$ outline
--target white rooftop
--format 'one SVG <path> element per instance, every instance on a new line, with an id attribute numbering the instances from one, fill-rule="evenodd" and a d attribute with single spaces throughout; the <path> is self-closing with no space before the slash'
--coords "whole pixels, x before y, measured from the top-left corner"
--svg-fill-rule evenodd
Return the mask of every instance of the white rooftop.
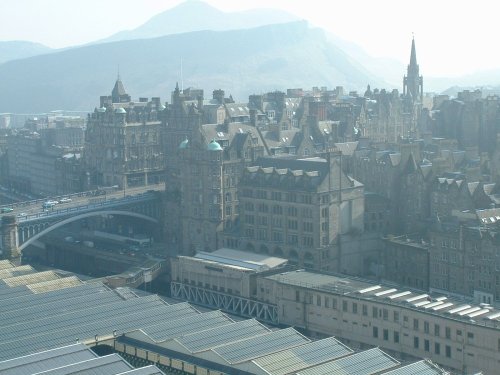
<path id="1" fill-rule="evenodd" d="M 284 265 L 287 263 L 287 259 L 269 256 L 270 255 L 253 253 L 227 248 L 221 248 L 211 253 L 205 252 L 198 252 L 195 256 L 195 258 L 218 263 L 231 266 L 239 267 L 256 271 L 263 271 L 279 267 Z"/>

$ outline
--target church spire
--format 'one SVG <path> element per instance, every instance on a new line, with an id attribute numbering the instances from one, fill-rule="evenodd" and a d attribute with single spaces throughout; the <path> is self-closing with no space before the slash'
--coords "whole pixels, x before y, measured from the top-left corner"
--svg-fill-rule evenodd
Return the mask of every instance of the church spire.
<path id="1" fill-rule="evenodd" d="M 410 61 L 410 66 L 417 66 L 416 52 L 415 45 L 415 40 L 413 35 L 412 40 L 411 52 Z"/>
<path id="2" fill-rule="evenodd" d="M 422 102 L 423 98 L 423 77 L 419 75 L 419 66 L 417 63 L 415 41 L 414 36 L 412 36 L 411 52 L 410 57 L 410 62 L 407 68 L 407 73 L 403 79 L 403 95 L 418 101 Z"/>

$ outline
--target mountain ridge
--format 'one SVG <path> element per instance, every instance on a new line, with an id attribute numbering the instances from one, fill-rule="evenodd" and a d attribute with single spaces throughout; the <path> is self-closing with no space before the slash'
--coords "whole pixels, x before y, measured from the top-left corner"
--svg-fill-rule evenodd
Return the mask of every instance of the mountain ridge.
<path id="1" fill-rule="evenodd" d="M 119 66 L 122 79 L 129 94 L 134 98 L 141 96 L 160 96 L 168 100 L 176 81 L 180 81 L 180 65 L 183 60 L 184 86 L 202 88 L 208 93 L 220 87 L 241 101 L 246 101 L 249 94 L 295 87 L 330 86 L 342 85 L 349 89 L 363 89 L 369 82 L 374 86 L 382 83 L 373 81 L 369 75 L 353 66 L 347 55 L 328 41 L 323 30 L 309 27 L 305 21 L 272 25 L 249 29 L 226 31 L 201 31 L 149 39 L 113 42 L 80 47 L 6 63 L 0 65 L 0 81 L 4 83 L 5 90 L 0 91 L 0 112 L 42 112 L 56 109 L 91 110 L 98 104 L 100 95 L 109 95 Z"/>
<path id="2" fill-rule="evenodd" d="M 8 61 L 21 59 L 52 52 L 53 49 L 42 44 L 28 41 L 0 41 L 0 64 Z"/>
<path id="3" fill-rule="evenodd" d="M 175 34 L 209 30 L 214 31 L 222 31 L 253 28 L 267 25 L 294 22 L 300 20 L 300 18 L 281 10 L 273 9 L 253 9 L 245 11 L 235 12 L 224 12 L 212 6 L 205 2 L 197 0 L 192 0 L 183 2 L 176 6 L 160 13 L 152 17 L 146 22 L 134 29 L 121 31 L 110 36 L 93 43 L 103 43 L 122 40 L 143 39 L 153 38 Z"/>

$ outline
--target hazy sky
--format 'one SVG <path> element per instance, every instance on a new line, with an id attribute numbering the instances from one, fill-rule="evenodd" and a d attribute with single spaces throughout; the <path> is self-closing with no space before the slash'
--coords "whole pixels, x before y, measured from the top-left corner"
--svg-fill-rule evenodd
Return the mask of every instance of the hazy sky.
<path id="1" fill-rule="evenodd" d="M 393 58 L 408 64 L 412 31 L 415 36 L 421 73 L 428 76 L 449 76 L 471 73 L 478 70 L 500 68 L 499 16 L 500 4 L 497 0 L 476 0 L 472 2 L 455 0 L 242 0 L 205 0 L 222 11 L 236 11 L 255 8 L 276 8 L 283 9 L 360 46 L 373 56 L 380 56 Z M 0 40 L 25 40 L 38 42 L 56 48 L 85 43 L 106 37 L 118 31 L 135 28 L 145 22 L 151 17 L 182 2 L 178 0 L 0 0 Z"/>

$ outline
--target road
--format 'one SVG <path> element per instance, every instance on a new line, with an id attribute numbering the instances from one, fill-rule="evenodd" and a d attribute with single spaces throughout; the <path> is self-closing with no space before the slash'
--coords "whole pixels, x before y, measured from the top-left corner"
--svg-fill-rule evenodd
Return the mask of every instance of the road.
<path id="1" fill-rule="evenodd" d="M 78 193 L 61 196 L 48 197 L 43 199 L 39 199 L 13 203 L 0 206 L 0 210 L 4 208 L 11 209 L 13 211 L 0 213 L 0 218 L 3 216 L 10 216 L 14 215 L 21 219 L 27 216 L 41 213 L 53 210 L 70 208 L 105 202 L 109 200 L 138 195 L 150 191 L 164 191 L 165 187 L 164 183 L 128 188 L 126 189 L 117 189 L 109 188 Z M 71 200 L 64 203 L 59 203 L 52 208 L 44 209 L 42 206 L 44 202 L 51 201 L 60 201 L 63 197 Z"/>

